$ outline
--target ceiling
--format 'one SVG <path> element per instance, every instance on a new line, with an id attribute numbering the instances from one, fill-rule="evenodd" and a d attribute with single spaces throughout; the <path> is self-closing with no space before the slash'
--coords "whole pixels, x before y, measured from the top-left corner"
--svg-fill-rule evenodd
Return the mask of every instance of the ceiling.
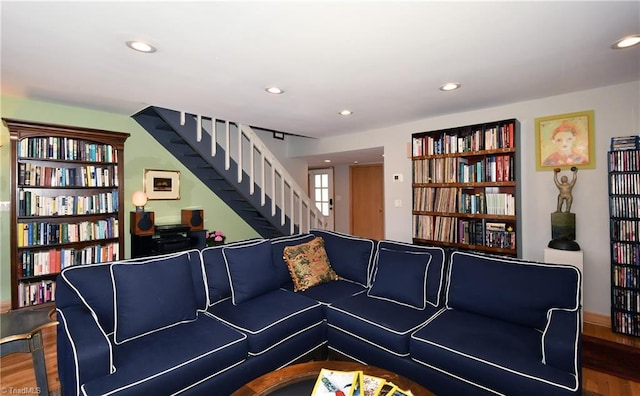
<path id="1" fill-rule="evenodd" d="M 640 47 L 614 51 L 610 45 L 622 36 L 640 33 L 640 2 L 585 2 L 567 1 L 545 2 L 444 2 L 422 1 L 400 2 L 275 1 L 123 2 L 16 2 L 0 1 L 1 22 L 1 94 L 53 101 L 130 115 L 150 104 L 316 138 L 357 132 L 436 116 L 640 80 Z M 125 46 L 126 40 L 143 39 L 158 48 L 153 54 L 138 53 Z M 459 81 L 463 88 L 452 92 L 441 92 L 439 86 L 448 81 Z M 287 91 L 281 95 L 267 94 L 263 88 L 275 85 Z M 345 118 L 337 113 L 346 107 L 355 113 Z"/>

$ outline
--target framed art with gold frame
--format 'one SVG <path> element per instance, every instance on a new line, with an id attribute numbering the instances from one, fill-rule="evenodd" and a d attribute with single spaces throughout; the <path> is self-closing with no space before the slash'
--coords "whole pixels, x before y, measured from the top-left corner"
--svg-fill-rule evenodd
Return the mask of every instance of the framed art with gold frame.
<path id="1" fill-rule="evenodd" d="M 180 200 L 180 171 L 155 170 L 149 169 L 145 169 L 143 179 L 144 192 L 145 192 L 149 200 Z"/>
<path id="2" fill-rule="evenodd" d="M 594 110 L 535 118 L 536 171 L 552 170 L 556 168 L 567 169 L 574 166 L 580 169 L 595 168 Z"/>

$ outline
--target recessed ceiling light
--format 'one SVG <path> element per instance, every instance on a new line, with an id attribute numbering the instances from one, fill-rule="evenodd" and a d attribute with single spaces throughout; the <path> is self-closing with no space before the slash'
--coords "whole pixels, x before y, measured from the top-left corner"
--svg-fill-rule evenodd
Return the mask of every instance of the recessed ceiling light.
<path id="1" fill-rule="evenodd" d="M 450 82 L 442 85 L 441 85 L 439 89 L 442 91 L 451 91 L 456 90 L 461 87 L 461 84 L 456 82 Z"/>
<path id="2" fill-rule="evenodd" d="M 345 109 L 339 112 L 339 114 L 343 116 L 349 116 L 353 114 L 353 112 L 347 109 Z"/>
<path id="3" fill-rule="evenodd" d="M 331 160 L 329 159 L 325 159 L 324 162 L 327 163 L 331 163 Z"/>
<path id="4" fill-rule="evenodd" d="M 266 90 L 265 91 L 269 93 L 278 95 L 284 93 L 284 90 L 281 89 L 277 87 L 268 87 L 264 89 Z"/>
<path id="5" fill-rule="evenodd" d="M 157 51 L 157 49 L 151 45 L 145 42 L 141 41 L 127 41 L 126 44 L 128 47 L 139 52 L 148 53 L 152 53 Z"/>
<path id="6" fill-rule="evenodd" d="M 612 46 L 613 49 L 620 49 L 632 47 L 637 45 L 640 44 L 640 34 L 634 34 L 636 35 L 632 35 L 624 37 L 619 40 L 616 41 Z"/>

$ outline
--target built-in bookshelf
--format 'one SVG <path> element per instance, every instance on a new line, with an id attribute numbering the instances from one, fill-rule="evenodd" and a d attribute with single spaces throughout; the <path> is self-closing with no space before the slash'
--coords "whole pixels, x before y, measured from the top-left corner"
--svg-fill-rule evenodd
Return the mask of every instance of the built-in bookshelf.
<path id="1" fill-rule="evenodd" d="M 47 124 L 7 119 L 2 119 L 10 131 L 11 143 L 11 223 L 10 227 L 11 303 L 13 309 L 55 302 L 55 280 L 60 271 L 69 266 L 103 262 L 116 260 L 124 256 L 123 168 L 124 144 L 129 135 L 125 133 Z"/>
<path id="2" fill-rule="evenodd" d="M 518 145 L 519 123 L 514 119 L 505 120 L 412 134 L 413 241 L 417 244 L 426 244 L 482 251 L 513 256 L 519 256 L 518 185 Z"/>
<path id="3" fill-rule="evenodd" d="M 608 154 L 611 258 L 611 313 L 612 331 L 640 337 L 640 144 L 635 136 L 636 145 L 614 144 L 621 138 L 612 138 L 612 149 Z"/>

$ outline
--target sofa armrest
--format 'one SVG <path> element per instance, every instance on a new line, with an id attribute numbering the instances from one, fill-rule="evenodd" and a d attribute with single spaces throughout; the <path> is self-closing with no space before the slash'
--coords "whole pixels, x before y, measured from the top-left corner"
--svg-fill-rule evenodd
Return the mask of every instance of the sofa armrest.
<path id="1" fill-rule="evenodd" d="M 113 372 L 113 353 L 111 343 L 98 325 L 97 321 L 86 307 L 77 305 L 57 309 L 57 318 L 59 323 L 57 329 L 57 348 L 59 377 L 64 395 L 80 394 L 80 386 L 84 383 L 93 379 L 108 375 Z"/>
<path id="2" fill-rule="evenodd" d="M 580 315 L 579 310 L 573 310 L 551 309 L 547 316 L 547 324 L 542 336 L 542 343 L 543 363 L 572 373 L 576 372 L 580 355 L 580 336 L 579 321 Z"/>

